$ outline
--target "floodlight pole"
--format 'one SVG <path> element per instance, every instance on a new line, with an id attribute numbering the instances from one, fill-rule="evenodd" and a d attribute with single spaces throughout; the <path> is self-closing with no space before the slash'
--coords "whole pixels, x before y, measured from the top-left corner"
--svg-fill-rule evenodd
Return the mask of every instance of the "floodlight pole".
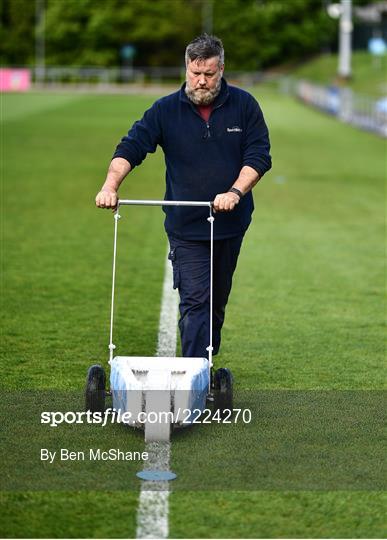
<path id="1" fill-rule="evenodd" d="M 211 35 L 213 31 L 213 0 L 202 0 L 202 29 L 203 33 L 206 33 Z"/>
<path id="2" fill-rule="evenodd" d="M 352 4 L 351 0 L 341 0 L 341 11 L 339 25 L 339 57 L 338 74 L 341 78 L 348 79 L 351 77 L 351 64 L 352 32 L 353 28 L 352 19 Z"/>
<path id="3" fill-rule="evenodd" d="M 36 0 L 35 3 L 35 71 L 36 81 L 40 82 L 43 81 L 44 83 L 45 75 L 45 0 Z"/>

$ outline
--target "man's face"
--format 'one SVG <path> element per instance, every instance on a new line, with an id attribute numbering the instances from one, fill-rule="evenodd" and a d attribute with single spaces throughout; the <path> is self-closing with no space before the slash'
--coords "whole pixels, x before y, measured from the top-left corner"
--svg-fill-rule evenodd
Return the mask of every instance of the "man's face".
<path id="1" fill-rule="evenodd" d="M 186 94 L 191 101 L 197 105 L 208 105 L 214 100 L 219 93 L 221 85 L 221 80 L 225 66 L 219 66 L 219 57 L 213 57 L 205 60 L 194 60 L 188 62 L 186 70 Z"/>

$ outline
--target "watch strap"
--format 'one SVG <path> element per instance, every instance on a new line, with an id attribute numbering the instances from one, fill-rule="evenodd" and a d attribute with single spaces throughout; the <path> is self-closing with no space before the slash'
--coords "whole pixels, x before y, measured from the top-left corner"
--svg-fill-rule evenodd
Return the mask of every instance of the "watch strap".
<path id="1" fill-rule="evenodd" d="M 238 189 L 234 187 L 233 187 L 228 190 L 230 192 L 232 192 L 238 195 L 240 199 L 244 196 L 243 195 L 242 192 Z"/>

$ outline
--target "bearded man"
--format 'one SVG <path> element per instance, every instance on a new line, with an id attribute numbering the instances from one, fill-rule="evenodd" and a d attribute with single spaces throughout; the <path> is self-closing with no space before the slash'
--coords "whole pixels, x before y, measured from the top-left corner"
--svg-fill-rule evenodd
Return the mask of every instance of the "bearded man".
<path id="1" fill-rule="evenodd" d="M 166 167 L 166 185 L 165 200 L 212 201 L 216 213 L 214 225 L 213 310 L 213 355 L 219 351 L 226 306 L 231 289 L 233 275 L 244 235 L 250 223 L 254 207 L 251 190 L 271 167 L 269 135 L 261 110 L 256 100 L 247 91 L 228 85 L 224 77 L 224 51 L 221 39 L 204 34 L 190 42 L 185 51 L 186 81 L 179 91 L 158 100 L 130 130 L 117 147 L 108 170 L 106 181 L 96 197 L 96 205 L 101 208 L 116 208 L 118 187 L 129 172 L 142 163 L 148 153 L 154 153 L 158 144 L 164 151 Z M 208 357 L 209 327 L 210 228 L 206 219 L 208 212 L 206 208 L 196 207 L 164 206 L 165 227 L 170 243 L 169 257 L 173 264 L 174 288 L 178 288 L 180 296 L 180 319 L 179 324 L 183 357 Z"/>

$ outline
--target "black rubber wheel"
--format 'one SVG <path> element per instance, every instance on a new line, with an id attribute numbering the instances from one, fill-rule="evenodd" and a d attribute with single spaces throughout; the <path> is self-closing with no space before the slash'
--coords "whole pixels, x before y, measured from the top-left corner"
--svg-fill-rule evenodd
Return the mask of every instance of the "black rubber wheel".
<path id="1" fill-rule="evenodd" d="M 104 412 L 105 408 L 105 395 L 106 377 L 104 369 L 101 365 L 92 365 L 89 369 L 87 374 L 85 396 L 85 405 L 86 411 L 90 410 L 92 412 Z"/>
<path id="2" fill-rule="evenodd" d="M 230 370 L 226 368 L 219 368 L 215 373 L 213 378 L 214 386 L 214 412 L 219 410 L 219 414 L 221 418 L 229 414 L 227 411 L 232 411 L 233 407 L 233 379 L 232 374 Z"/>

